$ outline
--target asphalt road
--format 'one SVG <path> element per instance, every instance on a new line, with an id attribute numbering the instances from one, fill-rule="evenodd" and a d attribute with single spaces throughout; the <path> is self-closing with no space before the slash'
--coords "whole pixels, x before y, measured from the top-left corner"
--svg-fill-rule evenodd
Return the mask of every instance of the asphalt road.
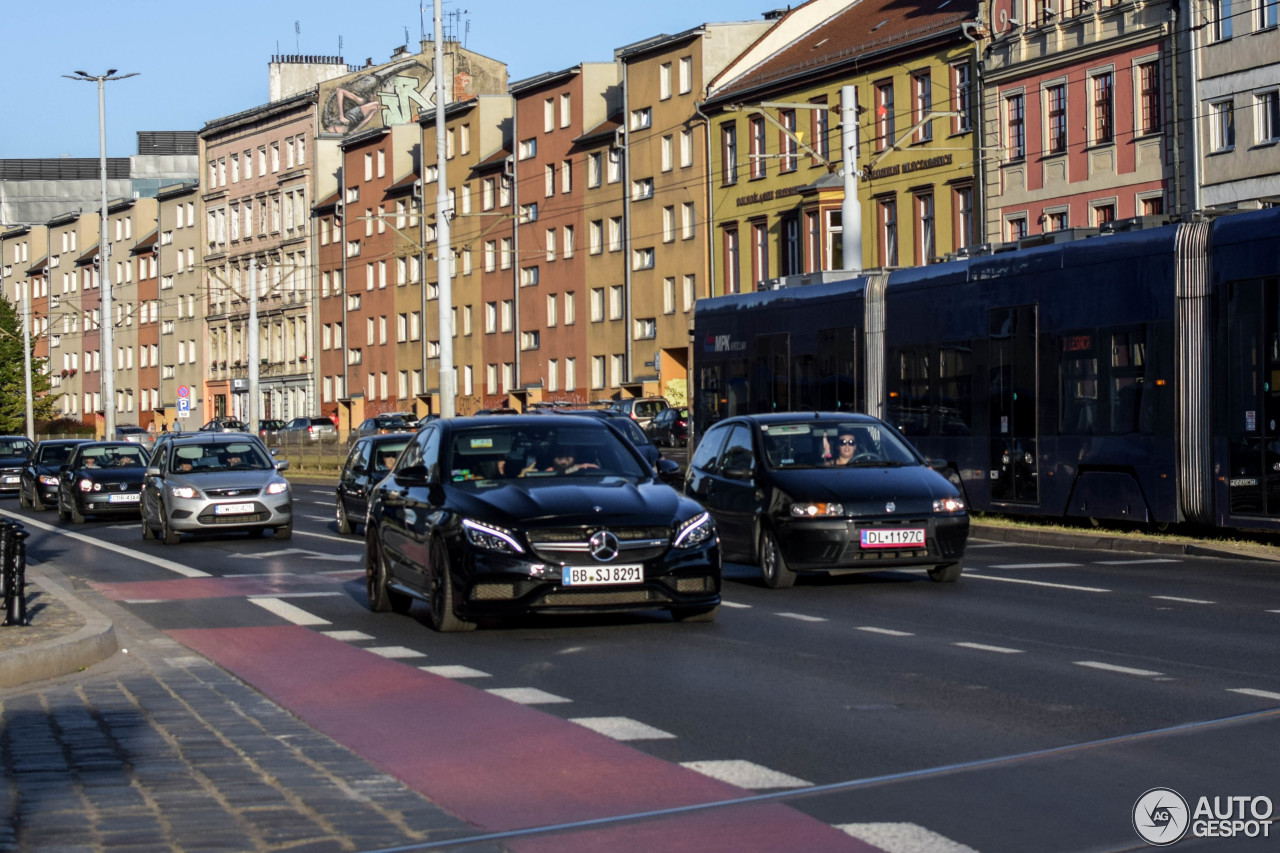
<path id="1" fill-rule="evenodd" d="M 588 830 L 512 842 L 520 849 L 621 849 L 620 836 L 639 849 L 718 849 L 821 849 L 877 849 L 936 853 L 1143 850 L 1133 824 L 1135 803 L 1149 788 L 1171 787 L 1194 809 L 1199 797 L 1280 797 L 1273 745 L 1280 741 L 1280 668 L 1274 652 L 1280 585 L 1275 564 L 1203 557 L 1166 557 L 973 541 L 960 583 L 935 585 L 920 572 L 803 579 L 792 590 L 766 590 L 753 566 L 728 565 L 721 617 L 714 624 L 676 624 L 665 616 L 530 619 L 468 634 L 435 635 L 420 615 L 371 614 L 364 605 L 362 539 L 335 533 L 330 488 L 297 486 L 294 539 L 227 537 L 166 546 L 141 540 L 139 525 L 106 521 L 77 526 L 25 510 L 31 556 L 57 565 L 225 668 L 302 718 L 486 832 L 599 820 Z M 1266 838 L 1187 838 L 1177 849 L 1272 850 Z M 700 811 L 695 804 L 736 798 L 743 805 Z M 660 812 L 615 830 L 611 817 Z"/>

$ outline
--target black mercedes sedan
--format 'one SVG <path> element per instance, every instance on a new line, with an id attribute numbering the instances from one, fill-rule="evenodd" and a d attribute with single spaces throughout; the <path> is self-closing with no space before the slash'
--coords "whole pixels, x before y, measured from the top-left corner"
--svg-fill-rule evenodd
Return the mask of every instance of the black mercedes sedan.
<path id="1" fill-rule="evenodd" d="M 145 448 L 135 443 L 120 441 L 94 441 L 77 445 L 59 472 L 58 509 L 61 520 L 83 523 L 89 515 L 125 515 L 138 517 L 141 490 L 149 455 Z"/>
<path id="2" fill-rule="evenodd" d="M 389 473 L 397 457 L 412 440 L 412 436 L 406 433 L 380 435 L 371 435 L 360 438 L 353 444 L 340 474 L 336 492 L 336 520 L 338 533 L 349 534 L 365 522 L 369 494 L 374 486 Z"/>
<path id="3" fill-rule="evenodd" d="M 665 610 L 681 621 L 712 621 L 720 605 L 721 563 L 715 524 L 703 508 L 663 482 L 629 442 L 599 419 L 568 416 L 518 416 L 437 419 L 419 431 L 399 457 L 392 472 L 372 490 L 366 528 L 366 582 L 371 610 L 406 612 L 415 599 L 427 603 L 431 625 L 438 631 L 470 630 L 480 620 L 517 614 Z"/>
<path id="4" fill-rule="evenodd" d="M 846 413 L 790 413 L 732 417 L 713 424 L 701 439 L 686 469 L 686 494 L 702 503 L 715 519 L 726 559 L 759 563 L 764 583 L 773 589 L 793 586 L 798 573 L 846 573 L 924 567 L 934 581 L 953 582 L 960 577 L 970 520 L 959 490 L 932 467 L 892 426 L 872 416 Z"/>
<path id="5" fill-rule="evenodd" d="M 22 507 L 43 511 L 57 504 L 60 471 L 69 458 L 75 447 L 92 439 L 49 439 L 38 442 L 28 456 L 20 474 L 19 503 Z"/>

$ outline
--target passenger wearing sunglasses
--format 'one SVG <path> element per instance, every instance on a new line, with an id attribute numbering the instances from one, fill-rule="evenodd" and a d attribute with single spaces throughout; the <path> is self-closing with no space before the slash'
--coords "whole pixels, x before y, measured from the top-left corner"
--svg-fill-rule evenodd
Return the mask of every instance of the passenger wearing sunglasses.
<path id="1" fill-rule="evenodd" d="M 824 435 L 824 458 L 827 465 L 846 465 L 851 463 L 857 451 L 857 439 L 852 433 L 842 432 L 837 435 L 835 456 L 832 456 L 828 440 Z"/>

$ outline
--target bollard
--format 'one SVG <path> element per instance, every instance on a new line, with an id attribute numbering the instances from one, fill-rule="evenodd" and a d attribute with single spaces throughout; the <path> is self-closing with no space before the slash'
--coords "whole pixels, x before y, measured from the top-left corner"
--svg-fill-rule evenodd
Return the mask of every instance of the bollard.
<path id="1" fill-rule="evenodd" d="M 21 524 L 13 521 L 0 522 L 0 565 L 5 579 L 4 588 L 4 607 L 6 616 L 4 626 L 23 626 L 28 625 L 25 590 L 25 540 L 29 534 Z"/>

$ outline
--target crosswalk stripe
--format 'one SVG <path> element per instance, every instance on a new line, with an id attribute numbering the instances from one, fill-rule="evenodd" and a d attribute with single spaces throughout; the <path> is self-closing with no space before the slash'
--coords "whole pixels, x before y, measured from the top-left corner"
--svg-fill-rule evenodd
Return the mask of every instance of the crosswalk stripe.
<path id="1" fill-rule="evenodd" d="M 853 823 L 836 825 L 836 828 L 855 838 L 878 847 L 886 853 L 978 853 L 973 848 L 947 838 L 918 825 L 909 823 Z"/>
<path id="2" fill-rule="evenodd" d="M 477 678 L 483 678 L 492 677 L 488 673 L 461 665 L 441 665 L 439 666 L 428 666 L 418 667 L 424 671 L 439 676 L 452 679 Z"/>
<path id="3" fill-rule="evenodd" d="M 488 690 L 486 692 L 520 704 L 538 704 L 567 703 L 573 701 L 535 688 L 497 688 Z"/>
<path id="4" fill-rule="evenodd" d="M 688 768 L 726 783 L 750 790 L 809 787 L 813 783 L 743 760 L 714 760 L 704 761 L 681 762 L 681 766 Z"/>
<path id="5" fill-rule="evenodd" d="M 572 718 L 570 721 L 617 740 L 625 741 L 638 740 L 673 739 L 675 735 L 626 717 Z"/>
<path id="6" fill-rule="evenodd" d="M 327 620 L 311 614 L 304 610 L 275 597 L 253 597 L 248 600 L 279 617 L 293 624 L 301 626 L 327 625 L 332 623 Z"/>

